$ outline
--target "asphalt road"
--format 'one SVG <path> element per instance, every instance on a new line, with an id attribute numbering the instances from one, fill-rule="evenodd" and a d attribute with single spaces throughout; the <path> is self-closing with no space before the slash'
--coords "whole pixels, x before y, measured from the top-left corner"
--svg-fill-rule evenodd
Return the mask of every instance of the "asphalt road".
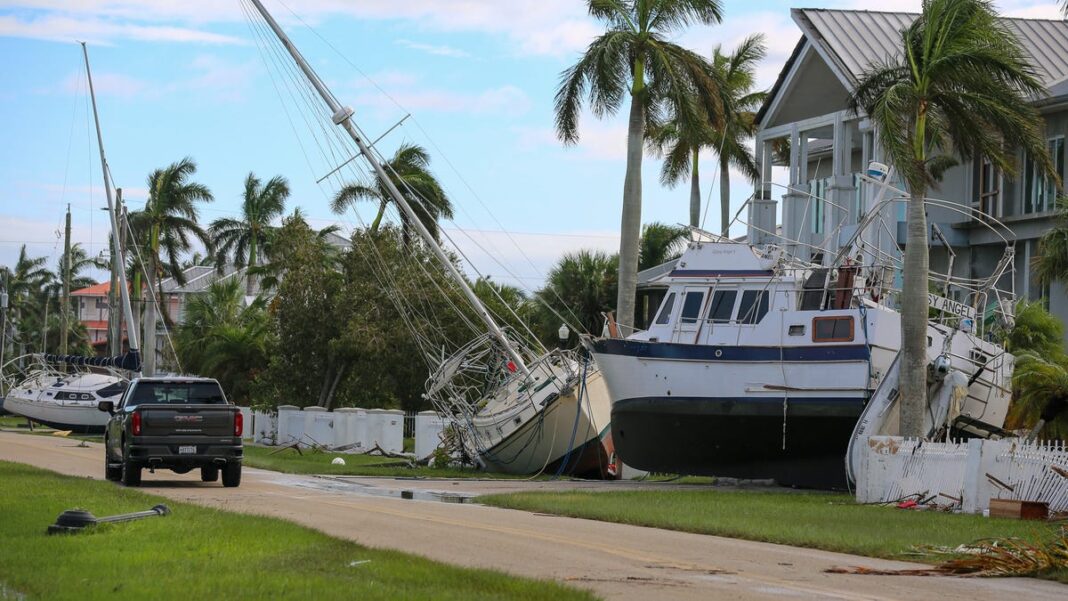
<path id="1" fill-rule="evenodd" d="M 780 599 L 905 600 L 928 599 L 974 601 L 986 599 L 1059 600 L 1068 599 L 1068 586 L 1034 579 L 980 579 L 937 577 L 869 576 L 824 574 L 831 566 L 907 567 L 911 564 L 763 543 L 514 511 L 476 505 L 402 499 L 390 496 L 398 481 L 376 490 L 370 478 L 356 483 L 246 469 L 240 489 L 223 489 L 219 483 L 201 484 L 197 474 L 145 473 L 143 490 L 160 496 L 228 510 L 279 517 L 370 546 L 396 549 L 454 564 L 500 570 L 529 577 L 552 579 L 591 589 L 606 599 Z M 103 478 L 101 444 L 80 445 L 77 440 L 0 432 L 0 460 L 21 462 L 71 475 Z"/>

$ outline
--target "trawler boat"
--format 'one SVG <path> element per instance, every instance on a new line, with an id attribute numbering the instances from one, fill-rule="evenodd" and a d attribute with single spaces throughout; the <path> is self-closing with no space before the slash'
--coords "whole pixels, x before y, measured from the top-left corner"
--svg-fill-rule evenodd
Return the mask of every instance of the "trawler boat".
<path id="1" fill-rule="evenodd" d="M 894 364 L 901 345 L 900 315 L 894 307 L 893 266 L 875 262 L 865 248 L 862 225 L 849 243 L 828 263 L 797 260 L 778 245 L 756 246 L 697 231 L 673 270 L 660 277 L 667 292 L 649 329 L 626 337 L 585 340 L 604 376 L 612 402 L 611 417 L 615 449 L 624 463 L 648 471 L 774 479 L 784 484 L 839 488 L 846 484 L 843 460 L 850 437 L 865 407 Z M 958 437 L 989 436 L 1001 433 L 1009 402 L 1013 357 L 981 334 L 974 307 L 1011 308 L 1011 300 L 993 288 L 1013 259 L 1010 243 L 998 271 L 985 281 L 953 282 L 965 298 L 963 303 L 932 294 L 932 305 L 940 314 L 928 323 L 928 354 L 932 400 L 938 398 L 944 382 L 954 382 L 960 394 L 929 431 Z M 880 433 L 895 433 L 896 419 L 880 421 Z M 931 276 L 942 287 L 946 276 Z"/>

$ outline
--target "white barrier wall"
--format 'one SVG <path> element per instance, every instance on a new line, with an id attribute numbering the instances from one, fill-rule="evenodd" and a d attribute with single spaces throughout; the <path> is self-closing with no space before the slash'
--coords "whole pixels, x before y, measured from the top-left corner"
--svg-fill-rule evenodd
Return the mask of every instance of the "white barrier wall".
<path id="1" fill-rule="evenodd" d="M 282 405 L 278 407 L 277 435 L 276 439 L 278 445 L 284 445 L 291 444 L 300 438 L 303 432 L 303 418 L 299 407 L 291 405 Z M 293 434 L 289 433 L 292 429 Z"/>
<path id="2" fill-rule="evenodd" d="M 967 513 L 981 513 L 989 508 L 990 498 L 1047 502 L 1051 511 L 1068 511 L 1068 446 L 1064 442 L 1044 443 L 1027 443 L 1017 439 L 996 440 L 973 440 L 957 443 L 936 443 L 886 436 L 875 436 L 868 440 L 857 474 L 857 501 L 864 503 L 890 502 L 911 495 L 922 495 L 940 504 L 957 504 Z"/>
<path id="3" fill-rule="evenodd" d="M 269 445 L 289 445 L 295 443 L 305 447 L 317 445 L 327 449 L 340 449 L 340 452 L 363 453 L 373 448 L 376 443 L 385 451 L 399 453 L 403 451 L 403 429 L 404 413 L 399 410 L 344 408 L 331 412 L 317 406 L 302 408 L 290 405 L 278 406 L 278 415 L 256 412 L 252 415 L 255 422 L 254 443 Z"/>
<path id="4" fill-rule="evenodd" d="M 254 440 L 255 435 L 254 414 L 250 407 L 239 407 L 243 420 L 243 431 L 242 436 L 243 440 Z"/>
<path id="5" fill-rule="evenodd" d="M 254 430 L 253 442 L 257 444 L 271 446 L 277 444 L 278 428 L 277 414 L 258 411 L 253 411 L 253 422 L 252 426 Z"/>
<path id="6" fill-rule="evenodd" d="M 415 439 L 414 450 L 416 459 L 423 459 L 431 455 L 441 442 L 441 436 L 445 427 L 445 419 L 433 411 L 422 411 L 415 416 Z"/>

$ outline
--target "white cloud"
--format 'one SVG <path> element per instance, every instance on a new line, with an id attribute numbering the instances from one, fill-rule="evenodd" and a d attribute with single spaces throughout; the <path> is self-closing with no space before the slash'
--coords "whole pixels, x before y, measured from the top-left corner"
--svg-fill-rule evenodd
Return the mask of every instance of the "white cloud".
<path id="1" fill-rule="evenodd" d="M 572 152 L 583 158 L 615 161 L 626 160 L 627 128 L 626 123 L 597 121 L 592 116 L 586 115 L 580 121 L 580 135 L 576 145 L 566 148 L 564 152 Z M 517 145 L 522 150 L 531 150 L 544 147 L 560 148 L 564 146 L 553 128 L 516 127 Z"/>
<path id="2" fill-rule="evenodd" d="M 215 44 L 244 44 L 243 40 L 229 36 L 182 27 L 113 22 L 96 18 L 78 18 L 61 15 L 45 15 L 37 17 L 13 16 L 0 16 L 0 36 L 36 39 L 64 42 L 85 41 L 98 45 L 106 45 L 117 39 L 125 39 L 141 41 L 176 42 L 191 42 Z"/>
<path id="3" fill-rule="evenodd" d="M 399 45 L 407 48 L 424 52 L 429 54 L 454 58 L 464 58 L 471 57 L 469 53 L 463 50 L 444 45 L 434 45 L 417 42 L 405 39 L 398 39 L 394 42 Z"/>
<path id="4" fill-rule="evenodd" d="M 139 98 L 157 98 L 162 95 L 189 92 L 208 95 L 221 100 L 240 100 L 249 86 L 253 75 L 259 67 L 256 62 L 244 63 L 232 62 L 211 54 L 202 54 L 195 57 L 188 65 L 189 72 L 187 76 L 174 75 L 168 83 L 159 84 L 121 73 L 111 72 L 93 72 L 94 91 L 101 96 L 109 95 L 124 99 Z M 59 83 L 58 90 L 65 93 L 87 94 L 85 71 L 77 70 L 72 72 Z M 54 89 L 48 88 L 40 91 L 47 93 Z"/>
<path id="5" fill-rule="evenodd" d="M 429 111 L 447 113 L 462 112 L 511 116 L 519 116 L 529 111 L 532 105 L 530 98 L 523 90 L 513 85 L 505 85 L 476 92 L 461 92 L 420 86 L 418 77 L 413 74 L 394 71 L 389 71 L 371 76 L 370 80 L 386 91 L 388 97 L 364 79 L 350 85 L 356 92 L 352 106 L 382 111 L 394 111 L 397 104 L 410 111 Z"/>

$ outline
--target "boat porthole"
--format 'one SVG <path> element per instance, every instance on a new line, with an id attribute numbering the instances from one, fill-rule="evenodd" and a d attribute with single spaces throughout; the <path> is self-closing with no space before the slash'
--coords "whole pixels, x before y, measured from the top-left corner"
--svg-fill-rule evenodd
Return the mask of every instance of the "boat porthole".
<path id="1" fill-rule="evenodd" d="M 715 357 L 720 358 L 722 355 L 722 351 L 721 349 L 717 349 L 714 354 L 715 354 Z"/>

